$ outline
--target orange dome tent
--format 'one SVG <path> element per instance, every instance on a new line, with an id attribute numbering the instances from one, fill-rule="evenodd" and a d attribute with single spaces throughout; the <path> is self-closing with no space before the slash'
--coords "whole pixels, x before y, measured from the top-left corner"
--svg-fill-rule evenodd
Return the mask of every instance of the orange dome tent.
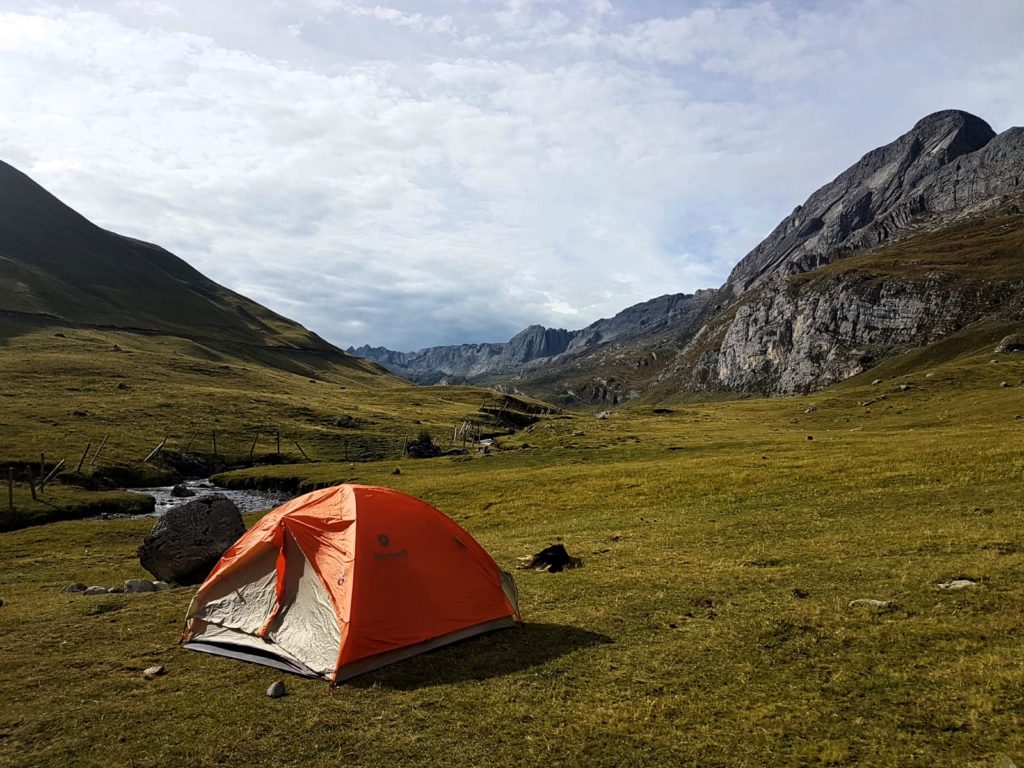
<path id="1" fill-rule="evenodd" d="M 182 641 L 187 648 L 263 664 L 302 675 L 338 682 L 443 645 L 520 622 L 515 583 L 467 532 L 428 503 L 394 490 L 360 485 L 342 485 L 309 493 L 284 504 L 262 518 L 227 551 L 198 590 L 189 607 Z"/>

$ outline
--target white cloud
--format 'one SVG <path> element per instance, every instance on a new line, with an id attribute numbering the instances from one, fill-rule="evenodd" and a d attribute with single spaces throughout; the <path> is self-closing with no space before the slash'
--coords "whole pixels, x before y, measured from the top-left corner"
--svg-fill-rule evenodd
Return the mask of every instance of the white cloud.
<path id="1" fill-rule="evenodd" d="M 995 0 L 981 8 L 950 0 L 860 0 L 836 8 L 785 3 L 664 5 L 660 14 L 626 3 L 514 0 L 507 3 L 311 0 L 272 4 L 180 2 L 86 2 L 76 9 L 27 2 L 0 15 L 0 155 L 101 225 L 163 244 L 215 279 L 249 294 L 340 344 L 382 343 L 398 348 L 464 341 L 502 340 L 531 322 L 578 327 L 659 294 L 718 285 L 738 259 L 792 207 L 870 148 L 893 138 L 926 112 L 954 105 L 971 109 L 1001 128 L 1024 121 L 1024 60 L 1014 32 L 1024 24 L 1019 5 Z"/>

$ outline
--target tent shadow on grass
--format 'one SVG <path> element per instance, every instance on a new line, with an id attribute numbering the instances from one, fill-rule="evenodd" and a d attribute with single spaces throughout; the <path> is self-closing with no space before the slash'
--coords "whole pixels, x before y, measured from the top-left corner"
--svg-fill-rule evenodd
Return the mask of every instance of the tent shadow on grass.
<path id="1" fill-rule="evenodd" d="M 344 684 L 364 688 L 378 686 L 402 690 L 408 690 L 470 680 L 482 680 L 521 671 L 585 648 L 612 643 L 612 639 L 605 635 L 565 625 L 538 623 L 528 623 L 523 626 L 495 632 L 437 649 L 354 679 Z"/>

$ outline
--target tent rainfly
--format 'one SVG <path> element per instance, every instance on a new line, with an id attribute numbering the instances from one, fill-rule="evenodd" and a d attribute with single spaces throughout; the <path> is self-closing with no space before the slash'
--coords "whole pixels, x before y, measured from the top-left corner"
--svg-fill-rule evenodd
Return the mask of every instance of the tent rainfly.
<path id="1" fill-rule="evenodd" d="M 515 582 L 465 530 L 426 502 L 387 488 L 346 484 L 313 492 L 287 502 L 262 518 L 225 553 L 190 602 L 182 642 L 186 648 L 271 666 L 300 675 L 339 682 L 420 653 L 482 633 L 521 623 Z"/>

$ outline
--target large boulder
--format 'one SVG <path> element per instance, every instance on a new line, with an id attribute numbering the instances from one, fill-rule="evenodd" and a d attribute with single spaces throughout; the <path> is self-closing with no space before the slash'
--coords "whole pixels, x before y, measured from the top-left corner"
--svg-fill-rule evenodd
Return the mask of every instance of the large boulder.
<path id="1" fill-rule="evenodd" d="M 246 531 L 241 515 L 236 505 L 221 493 L 203 496 L 172 509 L 162 516 L 137 550 L 141 565 L 159 580 L 184 584 L 197 584 L 202 582 L 222 555 Z"/>

